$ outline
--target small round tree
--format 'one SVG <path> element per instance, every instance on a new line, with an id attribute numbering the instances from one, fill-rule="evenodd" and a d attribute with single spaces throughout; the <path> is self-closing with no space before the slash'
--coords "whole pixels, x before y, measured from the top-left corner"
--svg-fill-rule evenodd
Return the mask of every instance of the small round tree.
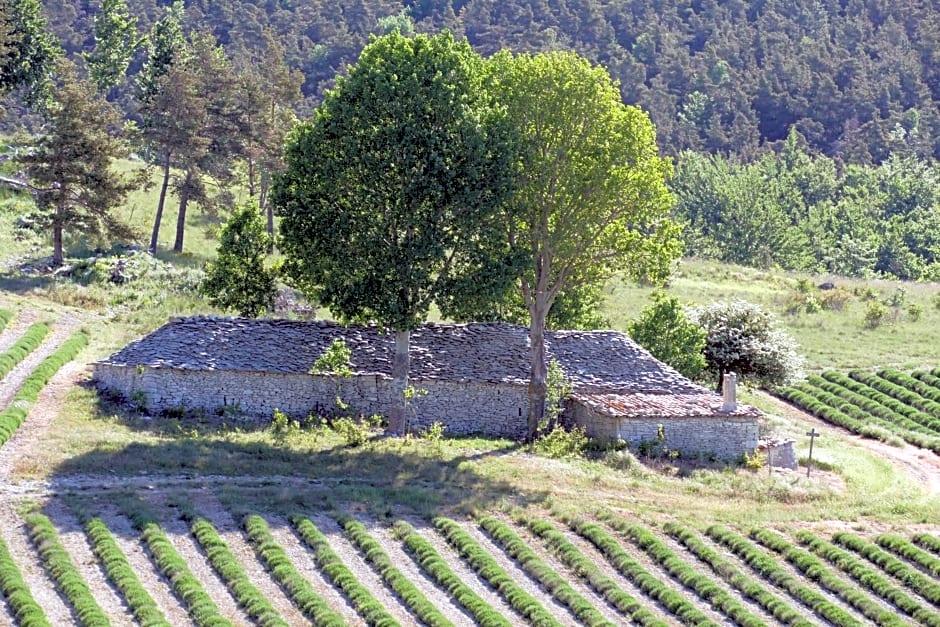
<path id="1" fill-rule="evenodd" d="M 700 325 L 689 319 L 678 299 L 673 296 L 667 296 L 661 292 L 655 292 L 652 297 L 653 303 L 642 311 L 637 319 L 630 322 L 628 326 L 629 335 L 657 359 L 672 367 L 685 376 L 692 379 L 699 377 L 707 366 L 704 351 L 706 344 L 706 332 Z"/>
<path id="2" fill-rule="evenodd" d="M 705 356 L 709 372 L 717 376 L 717 390 L 721 390 L 724 373 L 734 372 L 744 381 L 763 386 L 787 385 L 802 376 L 803 359 L 793 338 L 780 327 L 771 313 L 763 311 L 759 306 L 741 301 L 725 302 L 721 301 L 690 310 L 691 318 L 706 330 Z"/>
<path id="3" fill-rule="evenodd" d="M 208 264 L 205 279 L 200 286 L 200 292 L 207 296 L 213 305 L 226 310 L 235 310 L 243 317 L 256 317 L 272 309 L 277 292 L 276 281 L 277 271 L 265 267 L 264 262 L 272 240 L 267 232 L 265 222 L 256 203 L 250 200 L 247 204 L 237 206 L 221 231 L 217 260 Z"/>

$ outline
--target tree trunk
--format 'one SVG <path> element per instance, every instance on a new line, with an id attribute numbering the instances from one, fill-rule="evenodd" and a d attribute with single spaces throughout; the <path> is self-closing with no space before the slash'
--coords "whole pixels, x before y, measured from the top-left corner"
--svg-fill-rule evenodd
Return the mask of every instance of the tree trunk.
<path id="1" fill-rule="evenodd" d="M 157 210 L 152 233 L 149 250 L 151 254 L 156 255 L 158 243 L 159 234 L 170 175 L 171 154 L 168 152 L 165 157 L 163 168 L 163 179 L 159 196 Z"/>
<path id="2" fill-rule="evenodd" d="M 193 175 L 192 168 L 186 171 L 186 177 L 180 191 L 180 198 L 175 240 L 173 248 L 173 252 L 180 253 L 183 251 L 186 215 L 190 194 L 190 187 Z"/>
<path id="3" fill-rule="evenodd" d="M 56 268 L 60 267 L 64 262 L 63 239 L 63 228 L 58 216 L 53 225 L 53 255 L 52 266 Z M 57 208 L 57 214 L 60 212 Z"/>
<path id="4" fill-rule="evenodd" d="M 405 392 L 408 386 L 408 378 L 410 367 L 409 347 L 410 343 L 410 330 L 395 330 L 395 352 L 392 365 L 392 403 L 389 415 L 389 422 L 386 434 L 398 436 L 405 434 L 406 418 L 406 405 Z"/>
<path id="5" fill-rule="evenodd" d="M 726 373 L 725 368 L 719 366 L 718 380 L 717 378 L 716 393 L 722 393 L 723 383 L 723 378 Z"/>
<path id="6" fill-rule="evenodd" d="M 540 303 L 531 309 L 531 318 L 529 334 L 530 344 L 530 380 L 528 390 L 528 398 L 529 404 L 528 411 L 526 440 L 530 442 L 534 440 L 539 423 L 544 418 L 547 387 L 546 383 L 547 373 L 544 336 L 545 332 L 545 320 L 547 316 L 547 307 L 543 307 Z"/>

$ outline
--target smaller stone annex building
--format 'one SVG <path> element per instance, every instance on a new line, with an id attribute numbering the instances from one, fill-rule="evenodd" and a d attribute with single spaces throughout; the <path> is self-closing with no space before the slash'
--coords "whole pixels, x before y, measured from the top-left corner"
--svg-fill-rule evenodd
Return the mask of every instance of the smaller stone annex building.
<path id="1" fill-rule="evenodd" d="M 227 410 L 245 415 L 270 418 L 275 408 L 294 416 L 334 412 L 337 395 L 358 415 L 386 414 L 389 406 L 394 338 L 375 326 L 344 326 L 328 321 L 259 320 L 204 316 L 176 319 L 93 366 L 98 387 L 145 403 L 150 411 L 182 409 Z M 760 411 L 743 404 L 722 413 L 722 397 L 693 383 L 660 362 L 622 333 L 611 331 L 556 331 L 546 333 L 548 359 L 556 360 L 574 388 L 563 415 L 567 421 L 583 425 L 590 437 L 638 442 L 655 439 L 662 424 L 668 448 L 732 459 L 757 448 Z M 445 425 L 447 435 L 478 434 L 522 439 L 526 430 L 529 349 L 527 328 L 501 323 L 428 324 L 412 333 L 410 383 L 424 392 L 411 400 L 410 430 L 422 430 L 437 420 Z M 335 339 L 342 339 L 351 351 L 351 378 L 310 374 L 311 367 Z"/>

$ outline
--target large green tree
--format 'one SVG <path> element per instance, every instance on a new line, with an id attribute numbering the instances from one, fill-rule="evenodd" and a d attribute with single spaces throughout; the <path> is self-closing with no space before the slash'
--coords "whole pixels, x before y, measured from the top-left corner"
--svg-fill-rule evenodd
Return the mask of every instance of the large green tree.
<path id="1" fill-rule="evenodd" d="M 602 284 L 618 271 L 634 277 L 658 278 L 667 275 L 670 263 L 680 252 L 677 227 L 668 217 L 672 201 L 665 182 L 672 168 L 657 152 L 654 127 L 645 112 L 623 104 L 618 90 L 605 70 L 570 52 L 515 56 L 503 51 L 489 61 L 491 78 L 498 102 L 506 108 L 511 123 L 522 134 L 518 186 L 509 205 L 504 235 L 512 249 L 524 250 L 530 262 L 518 282 L 530 320 L 529 332 L 531 351 L 528 426 L 528 438 L 532 438 L 544 413 L 547 369 L 544 335 L 546 319 L 560 293 Z"/>
<path id="2" fill-rule="evenodd" d="M 91 77 L 101 92 L 106 94 L 124 80 L 129 65 L 141 42 L 137 33 L 137 18 L 130 15 L 125 0 L 102 0 L 98 12 L 94 18 L 95 48 L 84 55 Z"/>
<path id="3" fill-rule="evenodd" d="M 282 213 L 282 249 L 286 257 L 286 269 L 301 288 L 346 321 L 376 320 L 395 334 L 395 352 L 392 365 L 393 403 L 389 418 L 389 432 L 397 434 L 405 430 L 406 392 L 408 385 L 410 332 L 425 321 L 431 304 L 463 289 L 500 294 L 513 272 L 508 245 L 496 238 L 495 220 L 514 179 L 511 147 L 497 111 L 487 100 L 483 82 L 483 61 L 465 42 L 456 42 L 450 34 L 409 38 L 395 33 L 372 40 L 346 78 L 341 78 L 310 121 L 296 127 L 286 149 L 286 170 L 278 179 L 271 198 Z"/>
<path id="4" fill-rule="evenodd" d="M 33 150 L 23 154 L 18 160 L 25 169 L 30 188 L 36 199 L 36 212 L 32 219 L 37 228 L 51 232 L 53 243 L 53 266 L 60 266 L 64 261 L 63 233 L 67 230 L 94 236 L 108 235 L 122 237 L 132 237 L 130 230 L 113 215 L 112 211 L 140 181 L 115 172 L 111 165 L 114 160 L 127 155 L 127 146 L 118 136 L 121 128 L 121 119 L 117 110 L 96 93 L 94 86 L 79 78 L 72 63 L 61 59 L 59 74 L 60 86 L 52 90 L 52 100 L 47 113 L 47 123 Z"/>
<path id="5" fill-rule="evenodd" d="M 51 75 L 60 52 L 57 40 L 46 28 L 46 21 L 42 13 L 42 3 L 37 0 L 4 0 L 0 5 L 0 93 L 23 88 L 25 104 L 32 106 L 43 104 L 49 93 Z"/>

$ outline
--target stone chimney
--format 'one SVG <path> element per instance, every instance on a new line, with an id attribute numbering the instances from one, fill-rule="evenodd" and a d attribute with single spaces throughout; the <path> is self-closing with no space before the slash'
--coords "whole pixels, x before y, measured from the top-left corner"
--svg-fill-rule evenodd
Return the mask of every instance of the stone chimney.
<path id="1" fill-rule="evenodd" d="M 723 403 L 720 411 L 723 413 L 733 413 L 736 409 L 736 374 L 732 372 L 724 375 L 722 388 L 723 394 Z"/>

